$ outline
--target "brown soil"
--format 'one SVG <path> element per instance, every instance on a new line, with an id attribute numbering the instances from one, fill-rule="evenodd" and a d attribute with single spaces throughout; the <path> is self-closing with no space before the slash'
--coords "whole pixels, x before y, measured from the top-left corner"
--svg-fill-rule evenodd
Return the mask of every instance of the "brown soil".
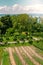
<path id="1" fill-rule="evenodd" d="M 8 50 L 11 63 L 11 65 L 16 65 L 16 64 L 13 57 L 12 48 L 10 47 L 9 46 Z"/>
<path id="2" fill-rule="evenodd" d="M 36 65 L 42 65 L 40 64 L 36 61 L 35 60 L 30 54 L 31 53 L 27 52 L 27 50 L 23 47 L 20 48 L 25 52 L 32 62 Z"/>
<path id="3" fill-rule="evenodd" d="M 42 58 L 38 53 L 34 52 L 36 51 L 34 50 L 29 46 L 27 46 L 28 50 L 29 50 L 36 56 L 42 60 L 43 60 L 43 56 Z"/>
<path id="4" fill-rule="evenodd" d="M 27 65 L 20 52 L 18 48 L 16 46 L 15 48 L 16 52 L 18 55 L 23 65 Z"/>

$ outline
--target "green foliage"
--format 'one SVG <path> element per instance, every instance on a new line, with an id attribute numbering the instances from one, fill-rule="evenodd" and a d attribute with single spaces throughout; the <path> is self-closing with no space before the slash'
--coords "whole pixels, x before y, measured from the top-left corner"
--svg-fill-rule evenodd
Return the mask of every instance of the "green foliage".
<path id="1" fill-rule="evenodd" d="M 21 32 L 19 33 L 24 32 L 38 32 L 43 31 L 43 27 L 42 24 L 37 23 L 37 18 L 35 17 L 33 18 L 26 14 L 22 14 L 18 15 L 14 15 L 14 16 L 7 15 L 0 18 L 0 33 L 3 34 L 4 33 L 5 35 L 5 32 L 8 36 L 8 34 L 11 35 L 15 32 Z M 12 28 L 11 29 L 11 27 L 12 27 Z"/>
<path id="2" fill-rule="evenodd" d="M 37 42 L 33 42 L 33 45 L 42 50 L 43 50 L 43 39 L 42 41 L 40 40 L 39 42 L 35 41 Z"/>
<path id="3" fill-rule="evenodd" d="M 4 40 L 5 43 L 7 43 L 7 41 L 18 41 L 23 40 L 21 41 L 26 42 L 24 41 L 25 39 L 30 41 L 29 42 L 31 45 L 33 42 L 32 36 L 36 36 L 34 35 L 38 36 L 43 37 L 43 24 L 38 23 L 38 21 L 36 17 L 34 17 L 34 18 L 26 14 L 20 14 L 16 15 L 11 15 L 13 16 L 7 15 L 0 18 L 0 41 L 3 41 Z M 28 35 L 28 33 L 29 33 L 29 34 Z M 3 40 L 2 39 L 3 37 Z"/>
<path id="4" fill-rule="evenodd" d="M 5 15 L 7 16 L 1 17 L 1 23 L 2 21 L 1 25 L 2 25 L 3 22 L 3 26 L 1 26 L 1 31 L 2 35 L 3 34 L 6 32 L 6 29 L 9 29 L 7 28 L 12 27 L 12 23 L 11 19 L 9 15 Z"/>
<path id="5" fill-rule="evenodd" d="M 0 42 L 4 41 L 3 40 L 2 36 L 1 38 L 0 36 Z"/>

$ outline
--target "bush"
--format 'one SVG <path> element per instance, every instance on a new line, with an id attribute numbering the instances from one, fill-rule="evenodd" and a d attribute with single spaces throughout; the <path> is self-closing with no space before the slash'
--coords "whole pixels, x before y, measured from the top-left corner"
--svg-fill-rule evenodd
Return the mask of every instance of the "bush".
<path id="1" fill-rule="evenodd" d="M 32 44 L 34 42 L 31 40 L 29 40 L 29 43 Z"/>
<path id="2" fill-rule="evenodd" d="M 4 41 L 3 40 L 2 36 L 1 38 L 0 36 L 0 42 Z"/>

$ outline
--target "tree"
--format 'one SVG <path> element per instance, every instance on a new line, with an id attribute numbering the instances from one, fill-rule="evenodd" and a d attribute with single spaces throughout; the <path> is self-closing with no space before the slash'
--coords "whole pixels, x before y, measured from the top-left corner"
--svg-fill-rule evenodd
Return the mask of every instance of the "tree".
<path id="1" fill-rule="evenodd" d="M 1 22 L 3 23 L 2 32 L 3 33 L 7 32 L 6 31 L 6 29 L 9 29 L 7 28 L 12 27 L 12 23 L 11 18 L 8 14 L 7 16 L 1 17 Z"/>

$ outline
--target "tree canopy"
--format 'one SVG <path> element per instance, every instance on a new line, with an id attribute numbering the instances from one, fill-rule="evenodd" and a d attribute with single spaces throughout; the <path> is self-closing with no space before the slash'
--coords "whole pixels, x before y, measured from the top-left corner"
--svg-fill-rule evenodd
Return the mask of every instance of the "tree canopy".
<path id="1" fill-rule="evenodd" d="M 31 33 L 38 32 L 43 32 L 43 25 L 39 23 L 38 22 L 37 17 L 34 17 L 33 19 L 33 17 L 26 14 L 21 14 L 17 15 L 11 15 L 13 16 L 7 15 L 0 18 L 0 34 L 2 35 L 3 33 L 3 35 L 7 33 L 9 34 L 13 34 L 15 32 L 20 32 L 18 33 L 25 32 L 33 32 Z"/>

